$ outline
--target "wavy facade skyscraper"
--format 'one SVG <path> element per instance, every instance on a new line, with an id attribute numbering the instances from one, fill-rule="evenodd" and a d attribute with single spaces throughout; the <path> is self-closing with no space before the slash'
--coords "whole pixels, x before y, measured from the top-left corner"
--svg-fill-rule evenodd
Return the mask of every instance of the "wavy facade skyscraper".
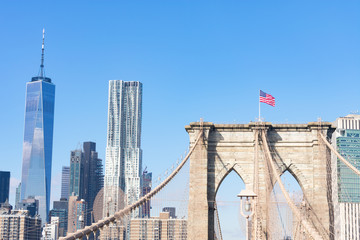
<path id="1" fill-rule="evenodd" d="M 142 162 L 141 137 L 142 103 L 142 83 L 135 81 L 110 80 L 109 85 L 108 114 L 107 141 L 104 184 L 104 203 L 103 212 L 104 216 L 115 213 L 122 206 L 119 202 L 121 197 L 121 191 L 125 192 L 125 203 L 130 204 L 139 199 L 141 192 L 141 180 Z"/>
<path id="2" fill-rule="evenodd" d="M 54 114 L 55 91 L 55 87 L 50 78 L 45 77 L 44 68 L 44 30 L 43 33 L 42 55 L 39 76 L 33 77 L 31 81 L 26 84 L 25 122 L 23 149 L 22 176 L 21 185 L 21 200 L 25 199 L 29 197 L 33 197 L 39 201 L 39 213 L 43 223 L 47 223 L 50 203 L 51 179 L 52 155 L 53 136 Z"/>

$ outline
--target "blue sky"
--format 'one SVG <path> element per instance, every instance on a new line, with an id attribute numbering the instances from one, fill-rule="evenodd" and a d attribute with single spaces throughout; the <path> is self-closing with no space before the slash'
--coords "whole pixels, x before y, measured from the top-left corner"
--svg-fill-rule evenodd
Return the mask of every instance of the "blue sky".
<path id="1" fill-rule="evenodd" d="M 247 123 L 255 120 L 258 114 L 258 93 L 260 88 L 276 97 L 276 108 L 262 105 L 262 114 L 265 120 L 275 123 L 301 123 L 316 121 L 318 117 L 329 122 L 359 109 L 360 65 L 360 2 L 355 1 L 186 1 L 33 1 L 0 1 L 0 68 L 1 76 L 0 101 L 3 110 L 0 125 L 1 170 L 10 170 L 14 186 L 21 177 L 22 145 L 24 122 L 25 83 L 38 73 L 40 61 L 42 27 L 46 29 L 46 44 L 45 66 L 46 74 L 56 85 L 52 200 L 56 200 L 59 195 L 61 166 L 69 164 L 70 151 L 76 148 L 81 141 L 96 141 L 100 157 L 104 159 L 106 139 L 108 80 L 113 79 L 134 80 L 143 82 L 143 128 L 142 135 L 143 163 L 156 176 L 167 169 L 187 149 L 188 139 L 184 126 L 203 117 L 205 121 L 217 123 Z M 15 198 L 12 191 L 11 202 Z"/>

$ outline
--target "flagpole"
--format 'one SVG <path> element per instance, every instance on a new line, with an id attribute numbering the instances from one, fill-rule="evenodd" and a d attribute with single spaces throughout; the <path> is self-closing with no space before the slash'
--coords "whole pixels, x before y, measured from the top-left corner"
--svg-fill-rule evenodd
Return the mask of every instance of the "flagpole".
<path id="1" fill-rule="evenodd" d="M 260 108 L 260 91 L 262 90 L 259 90 L 259 101 L 258 99 L 259 103 L 259 122 L 261 122 Z"/>

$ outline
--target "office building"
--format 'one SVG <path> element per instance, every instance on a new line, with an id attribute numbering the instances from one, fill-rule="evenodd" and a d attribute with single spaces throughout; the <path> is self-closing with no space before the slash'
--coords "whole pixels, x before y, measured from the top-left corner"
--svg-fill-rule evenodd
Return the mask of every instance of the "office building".
<path id="1" fill-rule="evenodd" d="M 169 213 L 169 217 L 173 219 L 176 218 L 176 208 L 174 207 L 165 207 L 161 210 L 164 212 L 168 212 Z"/>
<path id="2" fill-rule="evenodd" d="M 0 171 L 0 203 L 4 203 L 5 201 L 9 199 L 9 195 L 10 179 L 10 172 L 6 171 Z"/>
<path id="3" fill-rule="evenodd" d="M 7 213 L 10 213 L 13 208 L 12 205 L 10 205 L 8 201 L 8 200 L 4 202 L 6 203 L 2 203 L 0 209 L 0 213 L 5 213 L 3 212 Z"/>
<path id="4" fill-rule="evenodd" d="M 129 205 L 138 200 L 141 194 L 141 187 L 142 151 L 140 147 L 141 137 L 142 100 L 142 83 L 134 81 L 128 82 L 120 80 L 110 80 L 109 85 L 108 112 L 107 139 L 104 186 L 104 199 L 118 199 L 121 189 L 125 194 L 126 198 L 125 202 Z M 118 210 L 119 206 L 115 204 L 108 204 L 104 200 L 104 216 L 108 213 L 113 214 Z"/>
<path id="5" fill-rule="evenodd" d="M 28 199 L 23 199 L 18 205 L 18 209 L 21 210 L 27 210 L 29 216 L 34 217 L 39 215 L 39 200 L 34 198 L 34 197 L 29 196 L 31 197 L 26 198 Z"/>
<path id="6" fill-rule="evenodd" d="M 338 194 L 339 202 L 345 202 L 360 203 L 360 177 L 353 172 L 350 168 L 345 165 L 342 161 L 338 160 L 338 164 L 337 168 L 338 172 Z M 354 166 L 360 170 L 360 130 L 345 129 L 341 132 L 341 136 L 336 138 L 337 151 L 349 162 Z"/>
<path id="7" fill-rule="evenodd" d="M 357 175 L 333 154 L 332 159 L 333 200 L 334 204 L 334 221 L 335 239 L 339 239 L 343 240 L 348 239 L 360 240 L 360 236 L 359 232 L 360 226 L 360 177 Z M 337 128 L 333 135 L 332 140 L 334 146 L 339 153 L 349 162 L 358 169 L 360 170 L 360 115 L 354 114 L 350 114 L 345 117 L 341 117 L 336 120 L 334 124 Z"/>
<path id="8" fill-rule="evenodd" d="M 68 198 L 70 195 L 70 167 L 66 166 L 63 166 L 62 169 L 61 190 L 61 198 L 64 199 L 68 199 Z"/>
<path id="9" fill-rule="evenodd" d="M 50 212 L 50 222 L 54 217 L 59 219 L 58 236 L 61 237 L 63 237 L 67 235 L 68 221 L 68 210 L 60 209 L 52 209 Z"/>
<path id="10" fill-rule="evenodd" d="M 150 192 L 151 191 L 152 183 L 152 173 L 147 171 L 146 172 L 146 168 L 143 172 L 142 177 L 142 196 L 144 196 Z M 142 218 L 150 218 L 150 212 L 151 204 L 151 200 L 149 200 L 145 202 L 141 208 L 141 214 Z"/>
<path id="11" fill-rule="evenodd" d="M 130 205 L 140 198 L 142 192 L 141 185 L 142 156 L 141 143 L 141 129 L 142 107 L 142 83 L 134 81 L 128 82 L 120 80 L 110 80 L 109 84 L 108 109 L 107 138 L 105 168 L 104 187 L 103 216 L 112 215 L 121 208 L 123 204 L 117 204 L 122 201 L 126 205 Z M 122 238 L 122 234 L 119 229 L 125 229 L 128 235 L 131 228 L 129 224 L 118 223 L 110 225 L 109 229 L 116 229 L 118 230 L 103 232 L 101 234 L 105 239 L 115 232 L 119 232 L 118 239 Z M 136 211 L 132 213 L 132 217 L 136 217 L 140 216 L 140 211 Z M 124 194 L 125 200 L 120 199 Z"/>
<path id="12" fill-rule="evenodd" d="M 86 219 L 85 224 L 88 225 L 92 224 L 91 214 L 93 207 L 94 201 L 97 194 L 103 186 L 103 175 L 102 160 L 98 158 L 98 154 L 96 151 L 96 142 L 83 142 L 84 168 L 83 180 L 84 184 L 84 193 L 83 198 L 87 204 L 87 208 L 88 212 L 86 215 Z"/>
<path id="13" fill-rule="evenodd" d="M 84 166 L 83 153 L 81 149 L 76 149 L 78 150 L 71 151 L 70 156 L 70 195 L 74 195 L 76 196 L 83 197 L 83 189 L 84 191 L 83 184 L 83 179 L 82 174 L 83 176 Z"/>
<path id="14" fill-rule="evenodd" d="M 62 198 L 58 201 L 54 201 L 53 204 L 53 208 L 56 209 L 68 209 L 68 200 L 64 198 Z"/>
<path id="15" fill-rule="evenodd" d="M 80 199 L 76 196 L 70 196 L 69 198 L 68 213 L 68 233 L 72 233 L 78 231 L 76 230 L 81 229 L 85 227 L 86 208 L 86 203 L 84 199 Z"/>
<path id="16" fill-rule="evenodd" d="M 2 208 L 0 211 L 0 239 L 15 240 L 40 240 L 41 236 L 41 220 L 38 216 L 34 217 L 29 216 L 27 210 L 13 210 L 11 211 L 7 209 Z"/>
<path id="17" fill-rule="evenodd" d="M 159 240 L 183 240 L 187 239 L 187 220 L 183 219 L 174 219 L 170 218 L 170 212 L 161 212 L 159 217 L 145 218 L 139 218 L 131 219 L 130 230 L 130 240 L 146 239 Z"/>
<path id="18" fill-rule="evenodd" d="M 68 222 L 68 200 L 64 198 L 61 198 L 60 201 L 54 201 L 53 204 L 53 208 L 50 212 L 50 220 L 52 220 L 54 216 L 55 217 L 59 218 L 59 222 L 58 231 L 59 237 L 61 237 L 66 236 L 67 232 Z"/>
<path id="19" fill-rule="evenodd" d="M 59 236 L 58 232 L 59 230 L 59 221 L 60 221 L 58 217 L 52 217 L 50 223 L 45 225 L 43 228 L 42 235 L 42 240 L 58 240 Z"/>
<path id="20" fill-rule="evenodd" d="M 75 232 L 76 230 L 76 214 L 77 216 L 76 209 L 76 201 L 78 201 L 78 196 L 74 195 L 69 196 L 68 205 L 68 221 L 67 232 L 70 233 Z"/>
<path id="21" fill-rule="evenodd" d="M 85 225 L 90 225 L 92 222 L 91 214 L 95 198 L 97 194 L 103 186 L 103 175 L 102 160 L 98 158 L 98 154 L 96 151 L 96 142 L 83 142 L 83 150 L 79 149 L 77 150 L 71 151 L 70 164 L 70 193 L 80 197 L 80 199 L 84 199 L 87 205 L 88 211 L 84 220 Z"/>
<path id="22" fill-rule="evenodd" d="M 111 224 L 105 228 L 101 231 L 101 234 L 98 239 L 103 240 L 126 240 L 129 238 L 126 238 L 126 228 L 124 225 L 118 224 Z"/>
<path id="23" fill-rule="evenodd" d="M 77 201 L 76 202 L 76 221 L 75 226 L 76 224 L 76 230 L 78 230 L 84 228 L 85 226 L 86 209 L 86 205 L 87 205 L 84 199 L 82 199 Z"/>
<path id="24" fill-rule="evenodd" d="M 39 76 L 33 77 L 31 81 L 26 84 L 25 122 L 23 148 L 22 175 L 21 184 L 21 199 L 25 199 L 32 196 L 39 200 L 39 212 L 43 222 L 47 222 L 50 203 L 51 181 L 52 152 L 53 138 L 54 111 L 55 93 L 55 86 L 48 77 L 45 77 L 44 68 L 44 35 L 43 33 L 42 55 Z"/>
<path id="25" fill-rule="evenodd" d="M 18 209 L 18 207 L 17 207 L 21 200 L 21 181 L 16 189 L 15 204 L 15 209 Z"/>

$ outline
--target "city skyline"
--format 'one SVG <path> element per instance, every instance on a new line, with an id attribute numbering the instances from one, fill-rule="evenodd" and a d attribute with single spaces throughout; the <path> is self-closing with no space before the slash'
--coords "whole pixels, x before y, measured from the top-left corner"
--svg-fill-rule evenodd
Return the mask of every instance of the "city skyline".
<path id="1" fill-rule="evenodd" d="M 329 122 L 359 109 L 359 103 L 357 99 L 360 75 L 360 32 L 360 4 L 355 2 L 339 3 L 314 2 L 288 3 L 238 3 L 229 1 L 225 4 L 201 1 L 194 3 L 180 2 L 162 4 L 158 2 L 146 3 L 73 3 L 67 2 L 50 4 L 38 1 L 30 3 L 2 3 L 0 18 L 4 23 L 0 28 L 6 38 L 0 39 L 1 56 L 0 67 L 6 87 L 0 89 L 0 101 L 6 104 L 5 111 L 10 118 L 1 118 L 0 127 L 6 138 L 1 139 L 0 145 L 5 159 L 11 160 L 3 170 L 11 172 L 11 205 L 15 198 L 15 189 L 21 177 L 21 152 L 24 124 L 25 84 L 38 67 L 39 33 L 44 26 L 48 31 L 47 73 L 55 79 L 57 84 L 54 131 L 53 174 L 51 201 L 60 199 L 61 167 L 68 164 L 69 151 L 75 148 L 78 142 L 90 140 L 98 143 L 99 158 L 105 160 L 108 81 L 114 79 L 142 81 L 144 85 L 142 148 L 144 152 L 143 163 L 153 173 L 154 179 L 184 152 L 188 145 L 188 136 L 184 129 L 185 124 L 201 119 L 217 123 L 245 123 L 256 120 L 258 112 L 258 92 L 260 88 L 276 97 L 277 104 L 276 108 L 262 107 L 262 115 L 266 120 L 275 123 L 300 123 L 314 121 L 319 117 Z M 159 145 L 166 143 L 163 156 L 158 155 Z M 76 120 L 71 116 L 78 116 L 80 110 L 87 120 Z M 32 14 L 40 8 L 46 10 L 40 15 Z M 69 19 L 63 19 L 64 12 L 69 13 Z M 346 94 L 339 92 L 343 87 Z"/>

